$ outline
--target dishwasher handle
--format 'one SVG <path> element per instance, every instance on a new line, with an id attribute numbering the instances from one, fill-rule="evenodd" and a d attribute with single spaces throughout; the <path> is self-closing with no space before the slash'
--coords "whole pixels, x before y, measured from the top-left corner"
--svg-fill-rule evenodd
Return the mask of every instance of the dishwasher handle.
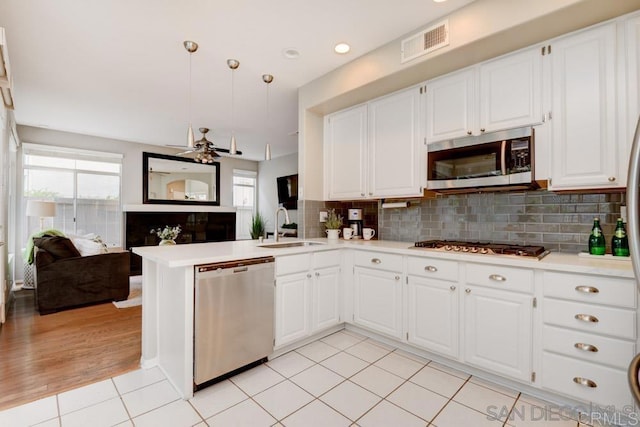
<path id="1" fill-rule="evenodd" d="M 260 258 L 255 258 L 240 260 L 235 260 L 227 262 L 214 263 L 210 264 L 200 265 L 195 266 L 196 272 L 201 273 L 212 271 L 227 269 L 234 269 L 234 272 L 242 272 L 247 271 L 249 266 L 254 265 L 276 262 L 275 261 L 274 257 L 258 257 Z"/>

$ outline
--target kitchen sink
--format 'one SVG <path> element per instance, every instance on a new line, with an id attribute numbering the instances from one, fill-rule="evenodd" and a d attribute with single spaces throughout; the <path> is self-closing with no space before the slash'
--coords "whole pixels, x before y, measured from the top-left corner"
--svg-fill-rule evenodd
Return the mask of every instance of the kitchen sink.
<path id="1" fill-rule="evenodd" d="M 306 241 L 294 241 L 292 242 L 284 242 L 264 244 L 257 246 L 264 248 L 282 248 L 303 247 L 321 245 L 326 245 L 322 242 Z"/>

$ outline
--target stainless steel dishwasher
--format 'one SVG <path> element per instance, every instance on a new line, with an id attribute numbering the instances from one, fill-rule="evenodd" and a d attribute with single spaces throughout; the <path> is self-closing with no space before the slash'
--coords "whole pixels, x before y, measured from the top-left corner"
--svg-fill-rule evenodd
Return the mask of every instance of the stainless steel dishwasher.
<path id="1" fill-rule="evenodd" d="M 201 388 L 214 379 L 245 366 L 266 361 L 266 357 L 273 352 L 274 342 L 274 257 L 264 257 L 238 261 L 195 266 L 194 367 L 194 390 Z"/>

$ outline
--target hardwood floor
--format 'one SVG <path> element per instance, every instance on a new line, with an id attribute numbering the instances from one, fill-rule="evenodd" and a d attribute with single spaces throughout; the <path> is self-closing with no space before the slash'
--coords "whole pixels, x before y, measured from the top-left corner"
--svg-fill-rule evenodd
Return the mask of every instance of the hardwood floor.
<path id="1" fill-rule="evenodd" d="M 22 290 L 15 293 L 16 297 L 9 312 L 6 323 L 0 328 L 0 410 L 15 406 L 115 376 L 138 368 L 141 354 L 141 307 L 118 309 L 110 303 L 69 310 L 40 317 L 34 305 L 34 291 Z"/>

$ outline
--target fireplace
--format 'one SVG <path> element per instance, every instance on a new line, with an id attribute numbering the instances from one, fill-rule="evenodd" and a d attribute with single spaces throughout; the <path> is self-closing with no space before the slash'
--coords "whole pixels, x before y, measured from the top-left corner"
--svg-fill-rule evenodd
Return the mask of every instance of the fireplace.
<path id="1" fill-rule="evenodd" d="M 157 245 L 160 239 L 154 234 L 149 233 L 152 229 L 163 228 L 167 225 L 172 226 L 180 225 L 182 231 L 176 240 L 176 244 L 228 241 L 235 241 L 236 215 L 234 211 L 225 212 L 220 210 L 214 211 L 207 211 L 200 209 L 196 211 L 190 211 L 188 206 L 183 206 L 180 211 L 162 211 L 157 209 L 145 210 L 125 210 L 125 239 L 126 249 L 130 251 L 133 247 Z M 137 275 L 142 274 L 142 262 L 140 256 L 131 253 L 131 275 Z"/>

